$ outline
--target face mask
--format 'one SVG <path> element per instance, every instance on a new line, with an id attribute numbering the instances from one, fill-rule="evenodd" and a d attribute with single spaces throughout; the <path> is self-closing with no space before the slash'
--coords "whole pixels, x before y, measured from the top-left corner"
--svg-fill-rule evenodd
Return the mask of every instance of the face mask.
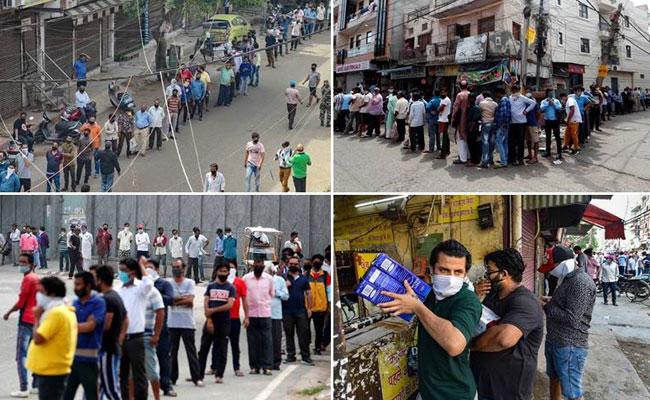
<path id="1" fill-rule="evenodd" d="M 231 237 L 231 233 L 226 233 L 225 236 L 227 237 Z"/>
<path id="2" fill-rule="evenodd" d="M 493 276 L 500 276 L 500 278 L 496 279 L 491 279 L 489 278 L 487 273 L 486 272 L 486 277 L 489 281 L 491 285 L 491 292 L 498 292 L 500 289 L 502 284 L 503 278 L 501 277 L 502 275 L 500 270 L 498 273 L 496 272 L 490 275 Z"/>
<path id="3" fill-rule="evenodd" d="M 138 230 L 139 233 L 143 233 L 143 230 L 141 229 Z"/>
<path id="4" fill-rule="evenodd" d="M 437 300 L 440 301 L 446 298 L 454 295 L 460 291 L 463 285 L 463 279 L 454 276 L 446 275 L 434 274 L 433 277 L 432 287 Z"/>
<path id="5" fill-rule="evenodd" d="M 550 271 L 550 274 L 558 279 L 558 285 L 561 284 L 562 280 L 571 272 L 575 269 L 575 259 L 569 259 L 564 261 L 557 265 L 554 269 Z"/>
<path id="6" fill-rule="evenodd" d="M 80 298 L 82 298 L 89 294 L 89 290 L 87 289 L 84 289 L 80 290 L 74 290 L 75 295 Z"/>
<path id="7" fill-rule="evenodd" d="M 151 268 L 146 268 L 146 273 L 147 271 L 148 276 L 150 276 L 152 280 L 156 281 L 159 277 L 158 273 L 153 269 Z"/>
<path id="8" fill-rule="evenodd" d="M 228 278 L 228 275 L 224 275 L 220 274 L 218 276 L 218 280 L 223 283 L 224 282 L 226 282 Z"/>
<path id="9" fill-rule="evenodd" d="M 181 276 L 182 275 L 182 271 L 178 268 L 174 268 L 176 269 L 172 269 L 172 273 L 173 277 L 177 278 Z"/>
<path id="10" fill-rule="evenodd" d="M 254 273 L 256 276 L 260 276 L 263 272 L 264 270 L 264 266 L 258 266 L 254 267 Z"/>
<path id="11" fill-rule="evenodd" d="M 300 272 L 300 268 L 296 266 L 290 266 L 289 269 L 290 273 L 295 274 Z"/>
<path id="12" fill-rule="evenodd" d="M 321 266 L 321 263 L 320 262 L 316 262 L 312 264 L 312 268 L 317 271 L 320 270 Z"/>
<path id="13" fill-rule="evenodd" d="M 106 231 L 108 230 L 108 227 L 104 227 L 103 230 Z"/>
<path id="14" fill-rule="evenodd" d="M 20 272 L 24 274 L 30 271 L 30 266 L 20 266 L 19 271 L 20 269 Z"/>
<path id="15" fill-rule="evenodd" d="M 259 141 L 259 139 L 255 139 L 254 138 L 253 143 L 257 144 Z"/>
<path id="16" fill-rule="evenodd" d="M 120 281 L 124 284 L 128 283 L 131 279 L 128 273 L 124 272 L 125 271 L 120 271 L 119 276 Z"/>
<path id="17" fill-rule="evenodd" d="M 49 303 L 53 300 L 53 298 L 49 296 L 47 296 L 41 292 L 37 292 L 36 294 L 36 298 L 37 306 L 44 308 L 46 308 Z"/>

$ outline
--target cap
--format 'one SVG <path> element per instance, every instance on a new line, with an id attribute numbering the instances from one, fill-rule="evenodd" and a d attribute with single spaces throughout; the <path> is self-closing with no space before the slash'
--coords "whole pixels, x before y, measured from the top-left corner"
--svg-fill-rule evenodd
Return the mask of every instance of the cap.
<path id="1" fill-rule="evenodd" d="M 138 224 L 137 228 L 139 229 L 143 229 L 144 227 L 144 225 L 142 224 Z"/>
<path id="2" fill-rule="evenodd" d="M 572 250 L 562 246 L 555 246 L 546 250 L 546 257 L 547 261 L 537 269 L 541 273 L 546 273 L 550 271 L 555 268 L 556 264 L 569 259 L 573 258 L 573 254 Z"/>

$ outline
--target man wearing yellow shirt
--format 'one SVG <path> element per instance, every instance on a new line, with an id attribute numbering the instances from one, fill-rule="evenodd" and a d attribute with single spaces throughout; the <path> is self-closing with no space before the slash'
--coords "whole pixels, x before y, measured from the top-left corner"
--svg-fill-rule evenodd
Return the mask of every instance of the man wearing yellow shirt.
<path id="1" fill-rule="evenodd" d="M 205 107 L 205 112 L 208 112 L 209 108 L 210 91 L 210 87 L 211 79 L 209 73 L 206 71 L 205 66 L 201 65 L 199 68 L 200 80 L 204 83 L 206 90 L 204 105 Z"/>
<path id="2" fill-rule="evenodd" d="M 66 380 L 70 373 L 77 342 L 77 323 L 74 308 L 67 305 L 64 300 L 66 289 L 64 282 L 55 276 L 49 276 L 41 279 L 41 286 L 36 295 L 37 305 L 34 309 L 36 323 L 34 324 L 33 337 L 28 349 L 26 367 L 37 377 L 39 393 L 39 400 L 61 400 L 64 392 Z"/>

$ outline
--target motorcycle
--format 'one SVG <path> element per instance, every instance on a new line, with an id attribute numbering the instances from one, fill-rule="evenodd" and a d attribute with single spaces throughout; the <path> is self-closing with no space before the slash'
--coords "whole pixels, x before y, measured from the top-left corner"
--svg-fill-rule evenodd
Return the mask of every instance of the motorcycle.
<path id="1" fill-rule="evenodd" d="M 130 110 L 132 111 L 136 109 L 134 98 L 127 92 L 120 92 L 120 87 L 115 81 L 111 81 L 108 86 L 108 95 L 112 106 L 119 110 L 124 111 Z"/>
<path id="2" fill-rule="evenodd" d="M 76 117 L 78 116 L 74 113 L 80 110 L 77 109 L 73 110 L 65 110 L 63 113 L 59 122 L 55 124 L 53 122 L 46 112 L 43 112 L 41 121 L 35 135 L 35 143 L 39 144 L 47 141 L 52 142 L 63 142 L 69 135 L 75 142 L 79 139 L 82 125 L 78 119 L 74 121 L 73 116 Z"/>

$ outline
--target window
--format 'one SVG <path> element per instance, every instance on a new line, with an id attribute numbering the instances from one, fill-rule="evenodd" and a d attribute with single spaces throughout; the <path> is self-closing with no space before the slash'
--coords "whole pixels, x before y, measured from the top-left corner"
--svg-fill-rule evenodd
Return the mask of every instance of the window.
<path id="1" fill-rule="evenodd" d="M 579 5 L 579 16 L 583 18 L 588 19 L 589 18 L 588 13 L 588 6 L 582 3 L 578 3 Z"/>
<path id="2" fill-rule="evenodd" d="M 558 32 L 558 45 L 562 46 L 564 45 L 564 41 L 563 32 Z"/>
<path id="3" fill-rule="evenodd" d="M 418 38 L 418 48 L 422 49 L 422 50 L 426 49 L 426 46 L 431 43 L 431 33 L 424 33 L 426 34 L 419 35 Z"/>
<path id="4" fill-rule="evenodd" d="M 626 45 L 625 49 L 626 55 L 627 58 L 631 58 L 632 56 L 631 50 L 631 46 L 630 45 Z"/>
<path id="5" fill-rule="evenodd" d="M 413 36 L 414 34 L 414 28 L 409 28 L 408 30 L 408 34 L 409 36 Z"/>
<path id="6" fill-rule="evenodd" d="M 423 31 L 427 31 L 428 29 L 428 23 L 423 23 L 421 29 Z"/>
<path id="7" fill-rule="evenodd" d="M 581 47 L 580 45 L 581 51 L 583 53 L 590 53 L 590 40 L 585 38 L 580 38 Z"/>
<path id="8" fill-rule="evenodd" d="M 562 0 L 557 0 L 557 5 L 560 6 L 562 5 Z"/>
<path id="9" fill-rule="evenodd" d="M 373 41 L 373 33 L 372 31 L 368 31 L 366 34 L 366 43 L 372 43 Z"/>
<path id="10" fill-rule="evenodd" d="M 644 74 L 640 74 L 640 79 L 645 79 L 645 75 Z"/>
<path id="11" fill-rule="evenodd" d="M 460 37 L 461 38 L 465 38 L 470 36 L 470 29 L 471 25 L 469 24 L 463 25 L 457 24 L 456 27 L 456 35 Z"/>
<path id="12" fill-rule="evenodd" d="M 490 17 L 483 18 L 478 20 L 478 32 L 479 34 L 483 33 L 494 32 L 495 30 L 495 20 L 494 16 L 490 16 Z"/>
<path id="13" fill-rule="evenodd" d="M 513 36 L 515 40 L 520 41 L 521 39 L 521 25 L 518 24 L 514 22 L 512 24 L 512 30 Z"/>
<path id="14" fill-rule="evenodd" d="M 355 41 L 354 37 L 351 37 L 350 39 L 349 48 L 352 49 L 356 46 L 354 46 Z"/>
<path id="15" fill-rule="evenodd" d="M 630 21 L 629 16 L 624 16 L 624 22 L 625 28 L 630 28 Z"/>

